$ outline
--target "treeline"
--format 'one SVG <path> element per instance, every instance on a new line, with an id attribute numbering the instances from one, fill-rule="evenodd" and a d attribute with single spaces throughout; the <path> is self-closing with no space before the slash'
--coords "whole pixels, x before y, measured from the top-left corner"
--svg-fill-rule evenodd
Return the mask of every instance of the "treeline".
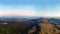
<path id="1" fill-rule="evenodd" d="M 6 24 L 0 24 L 0 34 L 27 34 L 30 24 L 29 23 L 21 22 L 15 22 L 17 21 Z"/>

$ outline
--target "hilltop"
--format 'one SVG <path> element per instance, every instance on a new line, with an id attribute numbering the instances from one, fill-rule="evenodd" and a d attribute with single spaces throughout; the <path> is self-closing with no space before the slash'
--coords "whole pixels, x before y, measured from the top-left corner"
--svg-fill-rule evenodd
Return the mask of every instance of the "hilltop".
<path id="1" fill-rule="evenodd" d="M 4 33 L 4 34 L 7 34 L 7 31 L 9 34 L 30 34 L 31 33 L 32 34 L 33 33 L 33 34 L 39 34 L 39 33 L 47 34 L 48 33 L 48 34 L 58 34 L 60 32 L 60 19 L 57 18 L 46 18 L 47 19 L 43 18 L 44 17 L 36 18 L 37 17 L 29 19 L 28 18 L 22 18 L 20 19 L 20 18 L 10 18 L 10 17 L 9 18 L 6 18 L 6 17 L 3 18 L 4 17 L 0 18 L 0 29 L 1 30 L 0 33 Z M 45 22 L 48 22 L 48 23 L 45 23 Z M 52 29 L 51 32 L 50 29 Z M 45 19 L 44 21 L 43 19 Z M 11 21 L 10 21 L 11 20 Z M 44 30 L 43 29 L 44 29 Z M 48 29 L 48 30 L 47 29 Z M 47 31 L 46 31 L 47 30 Z M 54 31 L 55 31 L 55 32 Z M 45 32 L 45 33 L 44 33 Z M 51 33 L 52 32 L 52 33 Z"/>

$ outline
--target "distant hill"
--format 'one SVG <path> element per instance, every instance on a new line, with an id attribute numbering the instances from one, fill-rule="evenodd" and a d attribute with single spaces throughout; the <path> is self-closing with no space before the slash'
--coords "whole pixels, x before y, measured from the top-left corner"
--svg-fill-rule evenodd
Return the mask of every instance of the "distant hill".
<path id="1" fill-rule="evenodd" d="M 10 21 L 14 21 L 18 20 L 27 21 L 25 22 L 33 21 L 34 23 L 37 22 L 43 18 L 44 17 L 38 17 L 34 16 L 36 17 L 32 17 L 22 16 L 2 16 L 1 18 L 0 16 L 0 21 L 7 21 L 5 22 Z M 48 18 L 48 20 L 55 22 L 60 23 L 60 18 Z"/>

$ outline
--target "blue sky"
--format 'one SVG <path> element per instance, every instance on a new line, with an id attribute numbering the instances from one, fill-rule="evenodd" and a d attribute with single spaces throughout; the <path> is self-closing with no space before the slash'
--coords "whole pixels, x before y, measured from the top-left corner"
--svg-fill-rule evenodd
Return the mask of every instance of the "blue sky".
<path id="1" fill-rule="evenodd" d="M 16 15 L 21 16 L 44 16 L 49 17 L 47 16 L 52 17 L 60 17 L 60 0 L 0 0 L 0 16 L 18 16 Z"/>

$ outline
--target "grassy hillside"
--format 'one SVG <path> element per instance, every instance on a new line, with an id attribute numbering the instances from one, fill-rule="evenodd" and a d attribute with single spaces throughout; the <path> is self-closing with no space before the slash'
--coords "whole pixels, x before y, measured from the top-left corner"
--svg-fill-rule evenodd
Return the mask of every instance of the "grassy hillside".
<path id="1" fill-rule="evenodd" d="M 29 22 L 25 22 L 21 21 L 23 22 L 18 21 L 8 22 L 8 24 L 2 24 L 0 21 L 0 34 L 60 34 L 60 25 L 56 25 L 55 23 L 50 23 L 46 20 L 44 20 L 37 25 L 34 25 L 33 27 L 32 23 Z M 34 23 L 33 22 L 33 24 L 34 24 Z"/>

